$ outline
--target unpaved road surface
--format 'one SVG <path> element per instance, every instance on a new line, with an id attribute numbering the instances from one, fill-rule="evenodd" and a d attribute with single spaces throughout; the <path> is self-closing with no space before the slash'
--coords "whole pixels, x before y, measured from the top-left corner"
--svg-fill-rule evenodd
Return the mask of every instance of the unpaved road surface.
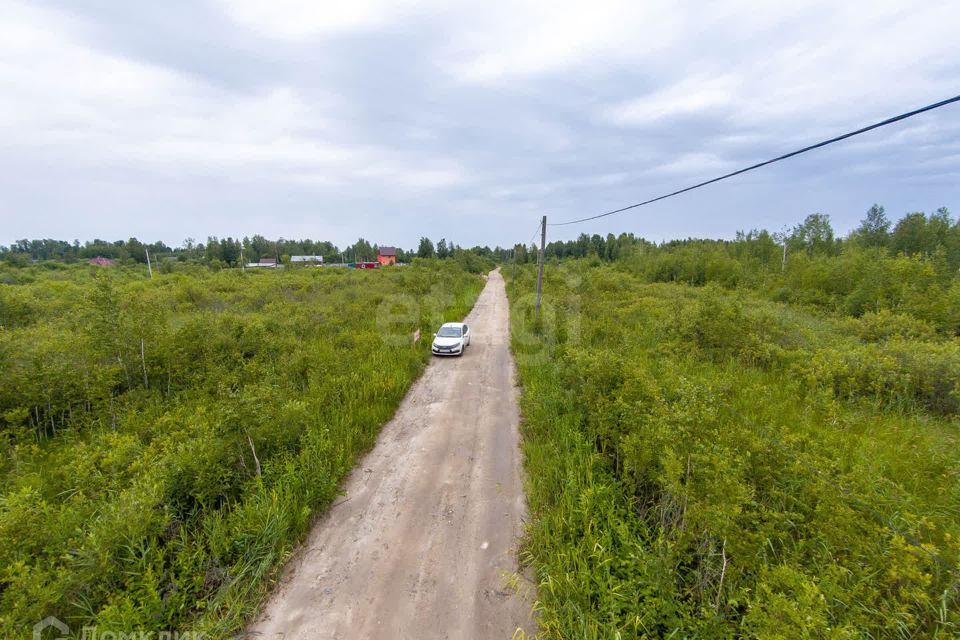
<path id="1" fill-rule="evenodd" d="M 466 321 L 472 332 L 471 344 L 462 358 L 435 358 L 411 389 L 392 420 L 383 428 L 375 447 L 355 468 L 343 487 L 346 493 L 315 526 L 304 547 L 289 564 L 277 589 L 248 633 L 253 637 L 282 640 L 332 638 L 352 639 L 389 638 L 509 639 L 521 627 L 532 637 L 532 588 L 523 580 L 519 589 L 506 577 L 517 572 L 517 546 L 525 513 L 518 431 L 519 418 L 513 364 L 509 348 L 508 304 L 502 276 L 495 270 Z"/>

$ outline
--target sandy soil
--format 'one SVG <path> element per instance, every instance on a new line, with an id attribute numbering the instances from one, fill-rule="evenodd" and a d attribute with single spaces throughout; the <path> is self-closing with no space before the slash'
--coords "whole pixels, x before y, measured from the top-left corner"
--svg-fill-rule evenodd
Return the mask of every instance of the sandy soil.
<path id="1" fill-rule="evenodd" d="M 517 573 L 517 544 L 526 510 L 522 486 L 518 428 L 519 418 L 513 363 L 509 348 L 508 302 L 500 272 L 493 272 L 467 321 L 472 333 L 471 344 L 462 358 L 435 358 L 406 396 L 393 420 L 384 427 L 373 450 L 357 465 L 343 487 L 346 493 L 315 526 L 306 543 L 287 566 L 280 583 L 249 632 L 252 637 L 285 640 L 331 638 L 444 638 L 461 639 L 512 638 L 518 628 L 536 630 L 530 613 L 534 594 L 529 583 L 521 579 L 519 588 L 509 577 Z"/>

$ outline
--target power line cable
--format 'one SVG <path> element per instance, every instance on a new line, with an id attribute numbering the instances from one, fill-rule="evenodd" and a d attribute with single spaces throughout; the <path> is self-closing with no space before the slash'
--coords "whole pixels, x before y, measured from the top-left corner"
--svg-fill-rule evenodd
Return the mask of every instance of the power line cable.
<path id="1" fill-rule="evenodd" d="M 532 243 L 538 233 L 540 232 L 542 221 L 538 222 L 537 226 L 533 234 L 527 242 L 523 245 L 525 249 L 528 244 Z M 511 250 L 514 258 L 515 258 L 515 248 Z"/>
<path id="2" fill-rule="evenodd" d="M 953 97 L 892 117 L 848 133 L 831 138 L 782 155 L 694 185 L 638 203 L 596 215 L 564 222 L 551 223 L 547 226 L 561 226 L 575 224 L 609 216 L 659 201 L 742 174 L 846 139 L 871 131 L 956 102 L 960 102 L 960 94 Z"/>
<path id="3" fill-rule="evenodd" d="M 537 226 L 534 233 L 533 234 L 526 244 L 533 242 L 536 237 L 536 235 L 540 232 L 541 228 L 542 222 L 538 222 Z"/>

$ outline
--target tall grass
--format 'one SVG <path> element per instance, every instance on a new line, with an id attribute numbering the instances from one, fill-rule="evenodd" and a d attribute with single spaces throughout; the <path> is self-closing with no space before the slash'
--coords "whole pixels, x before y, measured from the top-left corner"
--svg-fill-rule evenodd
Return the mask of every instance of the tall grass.
<path id="1" fill-rule="evenodd" d="M 640 277 L 584 261 L 571 261 L 548 270 L 543 317 L 538 325 L 524 299 L 534 285 L 533 269 L 523 269 L 507 285 L 512 304 L 513 343 L 522 385 L 523 438 L 531 517 L 524 558 L 537 570 L 541 629 L 549 638 L 947 638 L 960 633 L 956 566 L 960 557 L 960 452 L 957 448 L 957 383 L 960 378 L 958 342 L 917 329 L 910 317 L 849 319 L 823 316 L 761 299 L 748 292 L 643 282 Z M 877 324 L 893 326 L 888 335 Z"/>
<path id="2" fill-rule="evenodd" d="M 270 585 L 270 581 L 315 517 L 336 497 L 338 485 L 359 454 L 367 450 L 429 358 L 429 345 L 410 340 L 415 328 L 426 332 L 443 320 L 461 319 L 472 306 L 484 282 L 451 261 L 369 272 L 318 270 L 174 274 L 146 280 L 128 271 L 96 272 L 84 267 L 64 271 L 21 273 L 18 284 L 0 285 L 0 410 L 3 456 L 0 466 L 0 636 L 28 637 L 32 625 L 51 614 L 65 620 L 78 637 L 83 626 L 94 625 L 102 632 L 200 631 L 215 639 L 240 629 Z"/>

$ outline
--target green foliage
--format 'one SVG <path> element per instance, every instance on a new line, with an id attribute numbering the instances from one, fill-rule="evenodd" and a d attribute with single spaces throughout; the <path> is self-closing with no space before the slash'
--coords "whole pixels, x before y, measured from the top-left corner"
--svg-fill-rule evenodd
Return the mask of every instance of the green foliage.
<path id="1" fill-rule="evenodd" d="M 494 269 L 495 265 L 493 260 L 474 251 L 470 251 L 459 249 L 453 251 L 453 258 L 465 272 L 481 274 L 487 273 Z"/>
<path id="2" fill-rule="evenodd" d="M 436 254 L 433 243 L 429 238 L 421 237 L 417 252 L 417 257 L 422 258 L 433 258 Z"/>
<path id="3" fill-rule="evenodd" d="M 960 380 L 960 342 L 936 333 L 931 322 L 885 308 L 852 318 L 770 301 L 744 289 L 649 282 L 646 271 L 569 260 L 546 270 L 543 326 L 538 330 L 522 302 L 534 285 L 534 268 L 505 269 L 512 306 L 513 344 L 522 385 L 523 433 L 531 519 L 523 555 L 537 573 L 541 629 L 547 638 L 949 638 L 960 632 L 958 576 L 946 568 L 960 562 L 960 454 L 957 445 L 957 385 Z M 891 264 L 922 280 L 915 258 L 890 258 Z M 804 255 L 811 265 L 842 258 Z"/>
<path id="4" fill-rule="evenodd" d="M 854 237 L 858 243 L 867 248 L 876 248 L 888 246 L 889 238 L 889 231 L 891 223 L 886 216 L 884 207 L 874 204 L 867 212 L 866 216 L 854 233 Z"/>
<path id="5" fill-rule="evenodd" d="M 834 255 L 838 249 L 835 239 L 833 230 L 827 215 L 817 213 L 807 216 L 805 220 L 793 229 L 788 242 L 792 249 L 796 252 L 805 252 L 809 255 Z"/>
<path id="6" fill-rule="evenodd" d="M 922 213 L 910 214 L 901 219 L 891 234 L 883 208 L 874 204 L 859 228 L 845 242 L 835 238 L 826 215 L 813 214 L 790 232 L 774 236 L 764 231 L 738 234 L 735 241 L 690 240 L 669 242 L 657 247 L 637 240 L 618 252 L 617 268 L 641 276 L 648 282 L 668 282 L 702 286 L 708 284 L 759 291 L 772 300 L 819 307 L 844 317 L 886 312 L 919 320 L 943 335 L 960 335 L 960 225 L 955 224 L 945 208 L 928 217 Z"/>
<path id="7" fill-rule="evenodd" d="M 221 238 L 210 236 L 205 244 L 188 237 L 180 247 L 171 248 L 160 242 L 145 244 L 134 238 L 124 241 L 110 242 L 98 239 L 81 244 L 77 240 L 72 244 L 59 240 L 20 240 L 9 246 L 0 245 L 0 271 L 4 265 L 21 269 L 36 264 L 45 269 L 64 269 L 66 264 L 96 258 L 106 258 L 125 265 L 147 264 L 147 251 L 159 273 L 173 273 L 175 262 L 204 263 L 214 270 L 239 266 L 243 263 L 257 262 L 263 258 L 277 259 L 281 264 L 291 264 L 290 256 L 320 256 L 325 263 L 376 261 L 379 247 L 362 238 L 342 249 L 327 241 L 280 239 L 270 240 L 261 235 L 241 238 Z M 478 246 L 465 250 L 442 238 L 435 249 L 429 238 L 422 238 L 417 252 L 394 247 L 397 263 L 409 263 L 414 257 L 431 258 L 451 258 L 466 250 L 476 258 L 502 261 L 513 256 L 511 250 Z"/>
<path id="8" fill-rule="evenodd" d="M 76 630 L 89 623 L 104 629 L 160 631 L 192 629 L 222 638 L 239 629 L 264 593 L 269 581 L 316 515 L 335 498 L 340 480 L 369 446 L 429 357 L 429 345 L 412 343 L 411 334 L 466 315 L 484 283 L 450 259 L 402 269 L 375 270 L 315 269 L 214 272 L 189 265 L 147 280 L 143 269 L 74 267 L 63 271 L 25 270 L 18 284 L 0 284 L 0 448 L 0 636 L 22 637 L 42 618 L 55 614 Z"/>
<path id="9" fill-rule="evenodd" d="M 915 405 L 936 414 L 952 415 L 957 413 L 960 388 L 960 346 L 955 342 L 940 344 L 898 339 L 884 344 L 848 345 L 820 349 L 811 354 L 811 358 L 797 365 L 795 373 L 806 380 L 809 388 L 829 388 L 838 396 L 846 398 L 861 397 L 871 398 L 881 406 L 913 409 Z"/>
<path id="10" fill-rule="evenodd" d="M 676 282 L 694 285 L 701 285 L 711 282 L 727 287 L 736 287 L 744 281 L 745 273 L 744 267 L 740 262 L 728 255 L 722 247 L 711 243 L 704 243 L 693 249 L 657 252 L 642 259 L 636 259 L 632 262 L 642 271 L 647 279 L 652 282 Z"/>

